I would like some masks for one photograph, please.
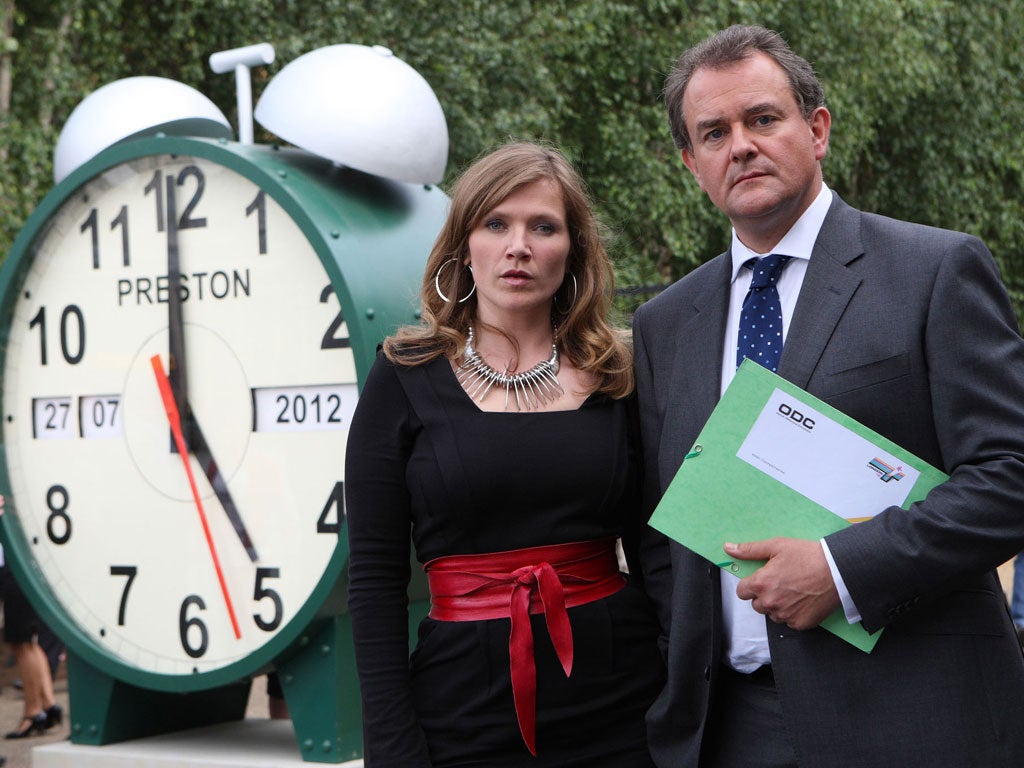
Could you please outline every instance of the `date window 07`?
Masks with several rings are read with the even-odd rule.
[[[74,397],[33,398],[33,436],[37,439],[94,439],[122,436],[121,399],[120,395],[97,395],[78,397],[78,409],[74,409]]]
[[[357,383],[290,387],[278,387],[256,388],[252,390],[254,409],[254,432],[301,432],[345,430],[349,428],[358,397]]]

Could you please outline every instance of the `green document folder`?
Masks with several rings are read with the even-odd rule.
[[[891,505],[907,508],[949,477],[897,445],[759,365],[745,359],[651,517],[651,526],[739,578],[752,574],[764,561],[731,561],[722,549],[724,542],[752,542],[779,536],[814,540],[871,517]],[[849,625],[840,607],[820,625],[865,652],[871,652],[881,632],[870,634],[859,624]]]

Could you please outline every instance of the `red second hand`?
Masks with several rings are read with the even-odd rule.
[[[188,450],[183,437],[179,412],[176,405],[170,383],[165,372],[159,355],[153,355],[151,362],[175,443],[182,459],[218,579],[236,639],[240,639],[241,635],[239,626],[210,530],[205,512],[197,487],[190,463]]]

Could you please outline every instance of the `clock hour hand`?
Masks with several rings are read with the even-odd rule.
[[[170,382],[164,371],[159,355],[154,355],[151,359],[151,363],[171,430],[186,472],[196,508],[202,525],[212,560],[236,639],[240,639],[241,635],[239,626],[202,502],[192,470],[187,446],[184,439],[180,414],[176,405]]]
[[[187,386],[184,325],[181,295],[179,229],[174,190],[175,176],[169,173],[166,177],[166,214],[168,293],[169,383],[180,420],[182,433],[186,447],[191,447],[204,471],[221,505],[228,517],[251,561],[256,562],[258,557],[250,537],[205,439],[193,415],[187,396]],[[176,447],[172,436],[172,451]]]
[[[189,409],[190,434],[192,438],[191,447],[193,452],[203,469],[222,507],[227,515],[251,561],[256,562],[258,557],[252,541],[229,492],[225,482],[200,428]]]

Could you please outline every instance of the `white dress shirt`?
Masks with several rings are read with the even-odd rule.
[[[754,611],[749,600],[741,600],[736,596],[737,578],[723,570],[721,581],[724,633],[723,660],[739,672],[748,673],[771,661],[764,616]],[[783,342],[787,334],[814,245],[832,200],[831,190],[823,184],[819,194],[799,219],[770,252],[791,257],[776,285],[780,298],[783,321]],[[766,255],[753,252],[742,243],[733,229],[731,250],[732,264],[732,281],[722,360],[721,390],[723,394],[735,375],[737,341],[742,304],[749,288],[753,272],[742,267],[749,258],[760,258]],[[840,592],[847,618],[852,622],[860,619],[823,540],[822,545],[834,580]]]

